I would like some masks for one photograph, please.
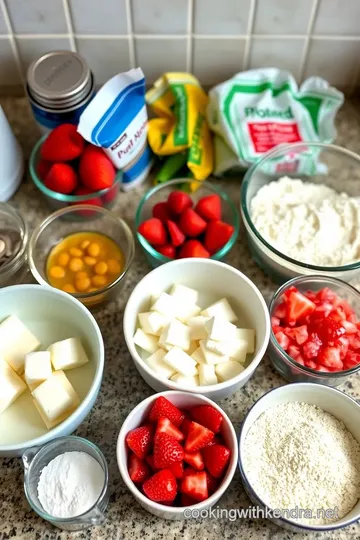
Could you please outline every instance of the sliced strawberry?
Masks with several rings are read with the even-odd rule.
[[[284,319],[285,319],[287,311],[286,305],[283,301],[283,303],[280,303],[275,309],[273,313],[273,317],[274,316],[281,320]]]
[[[305,366],[315,370],[317,369],[317,366],[318,364],[312,360],[305,360],[304,364]]]
[[[191,497],[186,494],[182,493],[180,499],[180,505],[183,506],[188,507],[198,503],[198,501],[197,501]]]
[[[218,194],[214,194],[201,198],[198,202],[195,208],[195,210],[201,217],[207,221],[220,220],[221,218],[221,200]]]
[[[184,468],[182,460],[181,462],[177,462],[170,466],[169,469],[174,475],[176,479],[180,479],[183,478],[184,474]]]
[[[218,220],[209,222],[206,229],[204,243],[206,249],[212,254],[217,252],[229,241],[232,236],[234,232],[234,227],[231,225],[222,221]]]
[[[324,347],[319,353],[317,359],[318,363],[328,368],[333,368],[338,370],[342,370],[343,364],[340,358],[340,350],[335,347]]]
[[[218,481],[206,471],[207,483],[208,490],[209,496],[215,492],[217,488],[218,484]]]
[[[336,339],[340,337],[345,333],[345,329],[343,323],[347,321],[340,322],[330,317],[325,317],[321,315],[316,315],[315,311],[310,318],[309,324],[310,330],[318,335],[320,339],[323,343],[327,343]],[[356,332],[356,325],[355,330]]]
[[[182,212],[179,222],[179,227],[184,234],[188,237],[196,237],[203,233],[207,226],[206,222],[193,210],[191,208],[187,208],[186,210]]]
[[[348,340],[349,344],[349,347],[355,351],[358,351],[360,348],[360,332],[358,331],[356,335],[348,335],[346,336]]]
[[[290,344],[290,340],[289,339],[285,334],[284,332],[278,332],[274,335],[277,340],[280,346],[281,347],[286,351],[288,348]]]
[[[190,412],[193,419],[195,421],[209,429],[214,433],[218,433],[220,430],[222,424],[223,418],[222,414],[216,409],[210,405],[200,405],[192,408]]]
[[[329,316],[329,318],[330,318],[341,323],[342,323],[342,321],[346,320],[346,315],[344,311],[341,306],[337,306],[336,308],[332,308],[330,312],[325,312],[325,316]],[[324,303],[323,306],[325,305]]]
[[[347,335],[352,334],[356,334],[357,332],[357,328],[356,324],[353,323],[346,320],[343,320],[341,324],[345,329],[345,331]]]
[[[169,208],[167,202],[160,202],[156,204],[155,204],[152,210],[152,214],[154,218],[160,219],[164,224],[168,221],[167,220],[171,219],[171,213]]]
[[[170,237],[172,245],[175,247],[177,247],[183,244],[185,240],[185,236],[175,222],[171,220],[167,220],[167,222],[166,222]]]
[[[182,423],[181,426],[181,430],[185,437],[187,436],[191,422],[192,421],[187,418],[185,418]]]
[[[301,356],[303,355],[299,355],[296,360],[297,363],[303,366],[305,365],[305,361],[303,357]]]
[[[155,433],[156,437],[159,433],[166,433],[170,436],[174,438],[175,440],[180,441],[184,439],[184,435],[183,434],[169,419],[165,417],[161,417],[158,421]]]
[[[210,254],[203,246],[198,240],[187,240],[180,249],[179,258],[187,258],[192,257],[205,258],[209,258]]]
[[[302,350],[305,357],[305,358],[310,359],[315,359],[317,356],[323,344],[322,342],[316,333],[311,333],[309,336],[309,340],[304,344]]]
[[[197,470],[203,470],[204,468],[204,462],[201,454],[200,451],[199,451],[191,453],[187,452],[184,453],[184,461]]]
[[[131,479],[134,483],[141,483],[145,480],[150,476],[150,470],[148,466],[144,460],[138,458],[134,453],[129,456],[129,463],[128,467],[129,475]]]
[[[161,396],[155,400],[154,404],[149,413],[148,417],[151,422],[157,422],[159,418],[163,417],[167,418],[177,427],[179,427],[183,421],[185,417],[184,413],[181,411],[168,400],[165,397]]]
[[[154,470],[156,469],[154,462],[154,458],[153,454],[152,454],[145,456],[145,459],[147,463],[153,471]]]
[[[302,356],[301,355],[300,349],[298,346],[294,345],[290,345],[288,348],[287,352],[290,357],[294,360],[296,361],[298,357]]]
[[[307,327],[306,325],[302,325],[294,328],[284,328],[284,332],[288,337],[297,342],[298,345],[302,345],[304,343],[308,340],[308,334]]]
[[[218,478],[222,476],[229,461],[231,453],[229,449],[225,446],[216,444],[211,446],[210,446],[203,449],[202,452],[206,468],[209,473],[216,478]]]
[[[356,366],[360,364],[360,354],[357,353],[352,351],[348,351],[343,363],[344,369],[351,369]]]
[[[328,317],[331,312],[334,311],[333,306],[332,304],[328,303],[317,304],[313,314],[313,316],[317,315],[321,315],[323,317]]]
[[[173,474],[170,470],[165,469],[158,472],[145,481],[143,485],[143,490],[146,496],[151,500],[157,502],[172,502],[175,498],[177,494],[177,485],[176,480]]]
[[[341,337],[336,340],[335,339],[334,346],[338,348],[340,352],[340,360],[342,360],[343,361],[346,356],[349,349],[349,339],[345,336],[341,336]]]
[[[183,479],[181,483],[181,492],[189,496],[197,501],[201,501],[208,498],[208,492],[206,472],[202,471],[203,472],[197,472],[190,474],[186,475]]]
[[[168,200],[168,206],[171,212],[175,215],[179,215],[183,213],[187,209],[193,207],[193,202],[188,194],[181,191],[174,191],[169,194]]]
[[[174,259],[176,255],[176,250],[174,246],[169,244],[166,244],[162,246],[156,246],[156,250],[163,255],[172,259]]]
[[[138,230],[139,234],[141,234],[150,244],[155,246],[162,245],[166,243],[166,232],[165,228],[163,224],[159,219],[155,218],[150,218],[139,225]]]
[[[315,369],[318,371],[323,372],[330,372],[332,371],[328,368],[322,365],[318,364],[317,364]]]
[[[289,288],[285,290],[285,291],[282,295],[281,299],[286,303],[287,302],[289,297],[292,292],[298,292],[298,289],[294,286],[290,286]]]
[[[205,447],[211,442],[214,437],[214,433],[205,427],[193,421],[190,425],[186,439],[184,448],[186,452],[195,452],[200,449]]]
[[[317,292],[316,296],[319,301],[323,303],[324,302],[328,302],[332,304],[333,304],[338,301],[339,301],[339,298],[335,292],[328,287],[323,288]]]
[[[313,302],[311,302],[308,298],[298,291],[292,291],[288,297],[287,302],[287,318],[290,323],[296,323],[300,319],[304,318],[309,315],[315,310],[316,306]]]
[[[306,297],[310,300],[315,303],[317,302],[317,293],[314,292],[309,290],[304,293]]]
[[[280,326],[280,319],[278,317],[272,316],[271,319],[271,323],[272,327],[276,326],[274,327]]]
[[[152,427],[148,425],[144,425],[130,431],[126,436],[126,442],[128,446],[134,453],[138,458],[142,459],[150,452],[152,441]]]
[[[166,433],[159,433],[154,440],[154,463],[155,467],[159,469],[163,468],[167,468],[175,463],[183,460],[184,454],[184,450],[177,441]]]

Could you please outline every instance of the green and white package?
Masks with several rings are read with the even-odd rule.
[[[312,77],[303,82],[299,88],[293,76],[288,72],[273,68],[267,68],[238,73],[234,77],[210,90],[209,95],[210,99],[207,112],[209,125],[215,134],[214,142],[215,150],[215,174],[220,175],[233,168],[247,168],[261,159],[267,152],[284,143],[307,142],[331,143],[334,139],[336,134],[334,123],[335,115],[345,99],[343,94],[319,77]],[[292,172],[302,174],[314,174],[315,171],[324,172],[324,168],[318,161],[318,155],[304,151],[294,159]],[[275,159],[269,166],[269,174],[282,170],[279,159]]]

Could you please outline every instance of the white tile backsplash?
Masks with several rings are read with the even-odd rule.
[[[203,84],[208,85],[216,84],[227,79],[243,69],[243,63],[245,47],[245,39],[207,39],[195,38],[193,46],[194,50],[193,72]]]
[[[104,83],[116,74],[130,69],[129,50],[129,43],[128,38],[112,39],[100,39],[82,38],[77,40],[77,48],[79,52],[86,60],[89,66],[94,73],[95,79],[97,85]]]
[[[132,0],[132,8],[133,28],[134,34],[185,34],[187,30],[189,0]]]
[[[3,12],[1,8],[1,2],[0,5],[0,34],[7,34],[8,31],[7,26],[5,21]]]
[[[257,0],[254,21],[253,33],[270,35],[279,34],[285,34],[289,35],[298,34],[305,34],[307,30],[309,22],[311,10],[314,0]]]
[[[1,86],[5,87],[12,86],[16,86],[21,84],[21,80],[19,71],[16,64],[14,57],[12,53],[12,49],[10,41],[8,38],[0,38],[0,82]]]
[[[125,0],[70,0],[70,9],[74,31],[76,34],[101,35],[124,35],[128,33]]]
[[[276,67],[290,71],[298,81],[300,76],[301,60],[305,45],[305,38],[290,39],[286,38],[275,38],[271,39],[257,37],[252,39],[250,51],[249,68]]]
[[[186,71],[186,65],[187,40],[184,38],[175,39],[167,38],[161,39],[135,38],[135,64],[143,68],[148,84],[153,83],[162,73],[172,71]]]
[[[232,35],[246,34],[247,30],[250,10],[250,0],[198,0],[194,0],[194,30],[195,34]]]
[[[360,0],[319,0],[319,4],[314,26],[314,35],[349,35],[360,36]]]
[[[18,34],[48,34],[67,33],[67,28],[63,5],[63,0],[5,0],[5,4],[7,8],[14,32]]]
[[[47,38],[28,38],[20,37],[16,38],[16,42],[24,72],[25,74],[28,67],[31,62],[51,50],[70,50],[70,43],[68,38],[51,37]]]

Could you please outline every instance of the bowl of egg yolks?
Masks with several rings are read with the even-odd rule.
[[[73,295],[89,308],[97,308],[110,300],[120,289],[134,257],[135,248],[133,235],[128,225],[106,209],[89,205],[74,205],[57,211],[46,218],[34,231],[30,239],[28,247],[28,261],[33,276],[40,285],[52,286]]]

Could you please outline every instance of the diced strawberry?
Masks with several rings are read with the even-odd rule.
[[[277,340],[280,346],[281,347],[286,351],[288,348],[290,344],[290,340],[289,339],[285,334],[284,332],[278,332],[274,335]]]
[[[308,298],[298,291],[292,291],[288,297],[287,302],[287,318],[289,323],[294,322],[296,323],[298,320],[303,318],[311,314],[315,310],[316,306],[313,302],[311,302]]]
[[[161,396],[155,400],[154,404],[151,409],[148,416],[150,422],[157,422],[159,418],[163,417],[167,418],[177,427],[179,427],[183,421],[185,417],[184,413],[181,411],[168,400],[165,397]]]
[[[158,472],[145,481],[143,485],[143,490],[145,494],[149,499],[153,501],[162,503],[167,502],[172,502],[175,498],[177,494],[177,485],[176,480],[173,474],[170,470],[165,469]]]
[[[330,312],[331,313],[325,313],[325,316],[329,316],[332,319],[339,322],[346,320],[346,315],[344,311],[341,306],[337,306],[337,307],[332,309]]]
[[[327,303],[317,304],[313,314],[320,315],[324,317],[328,317],[329,315],[333,310],[333,305],[329,303]]]
[[[295,286],[291,286],[283,292],[282,297],[281,296],[282,301],[286,303],[287,302],[289,297],[292,292],[298,292],[298,290]]]
[[[210,254],[203,246],[198,240],[187,240],[180,249],[178,257],[181,258],[197,257],[200,258],[209,258]]]
[[[129,463],[128,467],[129,475],[131,479],[134,483],[141,483],[145,480],[150,476],[150,470],[148,466],[144,460],[138,458],[134,453],[129,456]]]
[[[328,368],[322,365],[318,364],[317,364],[315,369],[318,371],[323,372],[330,372],[332,371]]]
[[[196,237],[203,233],[207,225],[203,218],[190,208],[185,209],[180,216],[179,223],[179,227],[184,234],[188,237]]]
[[[309,338],[309,340],[304,344],[302,349],[304,357],[307,359],[312,359],[316,358],[323,344],[319,337],[314,333],[310,333]]]
[[[318,291],[316,295],[318,299],[322,302],[328,302],[332,304],[338,300],[340,300],[339,299],[336,293],[328,287],[325,287]]]
[[[288,337],[297,342],[298,345],[302,345],[304,343],[308,340],[308,334],[307,327],[306,325],[302,325],[294,328],[286,328],[285,327],[284,332]]]
[[[191,422],[186,439],[184,448],[186,452],[195,452],[200,449],[206,446],[211,442],[214,437],[214,433],[205,427],[195,422]]]
[[[343,365],[345,369],[351,369],[356,366],[360,364],[360,354],[349,350],[344,360]]]
[[[317,363],[312,360],[305,360],[304,364],[305,366],[310,368],[313,369],[317,369]]]
[[[348,315],[347,314],[346,318],[348,321],[353,323],[357,325],[357,329],[358,328],[358,324],[357,317],[355,313],[352,313]]]
[[[340,350],[335,347],[324,347],[319,353],[317,359],[318,363],[326,367],[331,368],[335,368],[339,370],[343,369],[343,364],[340,358]]]
[[[342,325],[345,329],[345,331],[347,335],[352,334],[356,334],[357,332],[357,327],[355,323],[350,322],[346,320],[342,320]]]
[[[185,236],[175,222],[171,220],[167,220],[167,222],[166,222],[170,237],[172,245],[175,247],[177,247],[183,244],[185,240]]]
[[[274,316],[281,320],[285,318],[286,316],[286,304],[284,303],[280,303],[275,309],[273,313]]]
[[[279,332],[283,332],[283,327],[279,326],[272,326],[272,330],[274,334],[274,335],[278,333]]]
[[[180,191],[173,191],[169,194],[168,201],[168,206],[171,212],[175,215],[179,215],[183,213],[187,208],[190,208],[194,205],[190,197],[187,193]]]
[[[192,421],[187,418],[185,418],[182,423],[181,426],[181,430],[185,437],[187,436],[191,422]]]
[[[334,346],[338,348],[340,352],[340,359],[343,361],[347,354],[349,347],[349,339],[345,336],[341,336],[334,342]]]
[[[296,360],[297,363],[303,366],[305,365],[305,362],[303,357],[301,356],[303,355],[299,355]]]
[[[315,311],[310,318],[309,326],[312,333],[316,333],[324,344],[333,341],[342,336],[346,332],[343,325],[344,321],[340,321],[334,320],[331,316],[327,317],[320,315],[315,315]]]
[[[156,250],[163,255],[172,259],[174,259],[176,255],[176,250],[174,246],[169,244],[166,244],[162,246],[156,246]]]
[[[170,436],[174,438],[175,440],[180,441],[184,439],[184,435],[183,434],[169,419],[165,417],[162,417],[158,419],[155,435],[157,435],[160,433],[166,433]]]
[[[357,334],[347,335],[347,338],[349,343],[349,347],[355,351],[358,351],[360,348],[360,331],[358,331]]]
[[[128,446],[134,453],[138,458],[143,459],[150,451],[152,443],[152,427],[148,425],[144,425],[130,431],[126,436],[126,442]]]
[[[317,298],[317,294],[313,291],[311,291],[309,290],[304,293],[307,298],[313,302],[316,303]]]
[[[209,222],[206,229],[204,243],[206,249],[212,254],[217,252],[224,247],[226,243],[230,240],[234,232],[234,227],[228,223],[218,220]]]
[[[145,459],[146,461],[152,470],[155,470],[156,468],[154,462],[154,458],[153,454],[150,454],[145,457]]]
[[[218,433],[221,427],[223,419],[222,414],[216,409],[210,405],[200,405],[192,408],[190,412],[192,417],[194,421],[199,423],[209,429],[214,433]]]
[[[183,478],[184,474],[184,468],[182,460],[181,462],[177,462],[170,466],[169,469],[174,475],[176,479],[180,479]]]
[[[165,228],[163,224],[159,219],[155,218],[150,218],[139,225],[138,230],[139,234],[141,234],[150,244],[155,246],[162,245],[166,243],[166,232]]]
[[[218,484],[218,480],[213,477],[210,473],[206,471],[206,473],[208,492],[209,496],[215,492],[217,488]]]
[[[204,469],[204,462],[201,454],[200,451],[196,451],[198,452],[191,452],[193,453],[185,452],[184,455],[184,461],[197,470],[201,470]]]
[[[186,475],[183,479],[181,483],[181,492],[189,496],[197,501],[202,501],[208,498],[208,492],[206,472],[202,471],[203,472],[197,472],[190,474]]]
[[[218,194],[213,194],[201,198],[196,205],[195,210],[201,217],[207,221],[221,220],[221,200]]]
[[[180,498],[180,502],[181,506],[188,507],[198,503],[199,502],[186,494],[182,493]]]
[[[298,357],[302,356],[301,355],[301,353],[299,347],[295,345],[290,345],[288,348],[287,352],[290,357],[294,360],[296,361]]]
[[[155,204],[152,210],[152,214],[154,218],[160,219],[164,224],[168,221],[167,220],[171,219],[171,213],[168,206],[167,202],[160,202],[156,204]]]
[[[271,323],[272,327],[280,326],[280,319],[278,317],[272,316],[271,319]]]
[[[202,452],[206,468],[209,473],[216,478],[218,478],[222,476],[229,461],[231,453],[229,449],[225,446],[216,444],[211,446],[210,446],[203,449]]]
[[[155,467],[159,469],[166,468],[172,465],[177,462],[182,461],[184,456],[184,450],[177,441],[166,433],[159,433],[154,440],[154,463]]]
[[[197,472],[193,467],[189,466],[184,469],[184,477],[195,473]]]

